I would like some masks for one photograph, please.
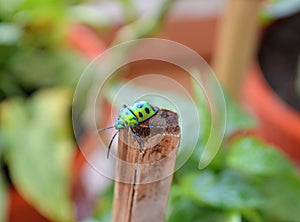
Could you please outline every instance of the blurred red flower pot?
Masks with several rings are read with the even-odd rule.
[[[260,122],[260,126],[257,133],[267,141],[279,147],[293,160],[300,166],[300,113],[294,110],[286,104],[278,97],[265,80],[259,65],[256,64],[250,69],[248,74],[245,79],[243,88],[244,100],[250,110],[256,115]]]
[[[29,221],[36,222],[34,221],[43,222],[48,222],[50,221],[43,216],[21,196],[15,189],[11,188],[9,192],[9,202],[10,200],[9,206],[8,221],[11,222]]]
[[[100,38],[93,30],[85,26],[77,24],[70,27],[68,38],[70,45],[76,50],[89,59],[93,59],[104,51],[107,47],[105,43]]]
[[[296,84],[297,68],[299,59],[300,47],[299,37],[300,33],[299,23],[300,21],[300,14],[299,12],[291,16],[277,21],[270,26],[264,33],[258,55],[258,61],[249,70],[245,78],[243,87],[243,100],[250,110],[258,117],[260,124],[259,133],[264,139],[280,148],[293,160],[300,166],[300,114],[299,110],[300,104],[300,95],[297,94]]]

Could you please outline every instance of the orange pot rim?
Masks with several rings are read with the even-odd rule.
[[[244,80],[243,87],[243,96],[247,97],[255,107],[256,109],[256,113],[260,119],[261,118],[266,119],[275,126],[281,128],[281,130],[286,132],[293,137],[300,141],[300,113],[291,107],[278,97],[271,87],[269,86],[262,73],[262,71],[258,63],[254,63],[256,64],[252,65]]]

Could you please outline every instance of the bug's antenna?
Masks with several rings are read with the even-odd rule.
[[[107,160],[109,157],[109,155],[112,143],[114,139],[119,132],[119,130],[117,131],[116,132],[113,136],[109,144],[107,154]]]
[[[96,131],[100,132],[108,129],[114,128],[114,124],[113,126],[109,126],[104,128],[101,128]]]

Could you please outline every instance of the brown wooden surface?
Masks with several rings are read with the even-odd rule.
[[[151,221],[162,222],[165,218],[165,213],[169,191],[172,180],[172,176],[175,164],[177,150],[179,145],[180,137],[180,129],[178,123],[178,117],[176,113],[162,109],[146,124],[165,127],[148,130],[150,128],[142,127],[137,129],[142,136],[145,146],[141,149],[138,143],[132,134],[130,130],[126,129],[120,130],[118,146],[118,155],[117,172],[116,179],[120,182],[115,182],[115,188],[113,210],[113,222],[144,222]]]

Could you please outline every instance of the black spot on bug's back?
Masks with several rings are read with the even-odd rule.
[[[140,111],[139,113],[139,117],[142,118],[143,118],[143,115]]]
[[[145,111],[148,115],[150,112],[149,108],[147,107],[146,106]]]

